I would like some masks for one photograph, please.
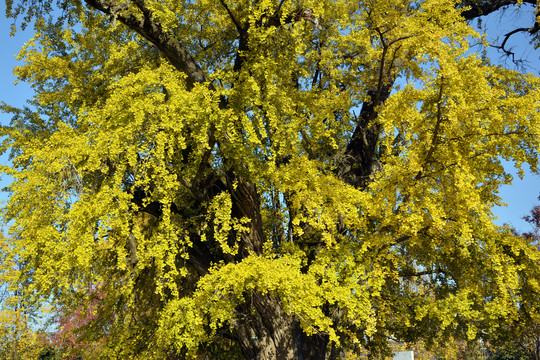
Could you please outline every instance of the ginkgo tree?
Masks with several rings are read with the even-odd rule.
[[[15,280],[28,284],[25,293],[28,302],[54,304],[65,313],[92,310],[92,316],[77,330],[81,340],[99,344],[99,358],[179,359],[196,357],[266,359],[334,359],[363,347],[375,354],[387,351],[388,340],[434,342],[443,339],[487,339],[518,314],[520,297],[518,273],[524,271],[520,256],[535,264],[539,259],[538,250],[493,223],[492,206],[500,203],[498,188],[512,180],[500,162],[504,159],[537,172],[540,143],[540,78],[494,65],[477,53],[489,45],[467,21],[511,5],[537,7],[536,1],[360,0],[211,0],[175,1],[161,0],[7,1],[8,16],[34,26],[35,35],[18,54],[23,64],[14,70],[17,77],[33,86],[35,93],[27,108],[2,107],[13,115],[11,125],[2,127],[3,151],[11,153],[11,163],[2,170],[13,178],[3,216],[10,228],[8,257],[22,264]],[[530,293],[540,291],[536,276],[527,283]],[[536,36],[538,24],[519,30]]]

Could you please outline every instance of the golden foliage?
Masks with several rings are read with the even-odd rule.
[[[323,334],[333,344],[349,350],[364,344],[377,353],[390,335],[405,339],[470,338],[496,330],[499,322],[515,317],[520,300],[518,272],[538,261],[539,252],[494,223],[491,207],[500,203],[498,189],[512,180],[501,164],[501,159],[538,169],[540,86],[539,78],[494,66],[481,59],[468,45],[480,37],[466,22],[453,1],[272,1],[154,1],[115,3],[91,0],[87,9],[76,2],[66,4],[67,20],[56,22],[37,19],[35,37],[20,51],[16,76],[32,85],[36,93],[28,109],[3,108],[15,114],[11,125],[3,127],[3,150],[12,152],[12,165],[2,170],[14,178],[3,217],[11,225],[9,249],[23,265],[17,279],[27,282],[25,299],[37,303],[50,300],[71,308],[96,300],[85,289],[96,285],[104,297],[87,335],[91,338],[107,337],[103,357],[164,359],[167,355],[196,356],[232,334],[256,311],[256,300],[265,297],[279,303],[285,315],[295,320],[306,334]],[[361,158],[353,141],[370,141],[374,144]],[[137,21],[144,19],[160,25],[137,33]],[[176,62],[184,50],[192,57]],[[233,354],[235,347],[222,345]],[[311,8],[312,15],[298,11]],[[522,254],[528,261],[515,261]]]

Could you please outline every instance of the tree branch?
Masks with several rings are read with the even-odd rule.
[[[503,51],[507,56],[511,56],[514,63],[516,63],[515,57],[515,53],[512,51],[506,48],[506,44],[510,37],[515,34],[521,32],[528,32],[533,35],[534,26],[533,28],[518,28],[511,31],[505,34],[503,42],[499,46],[495,45],[491,45],[491,47],[493,47]],[[539,23],[535,23],[535,28],[538,24]]]
[[[209,81],[201,68],[181,43],[165,31],[157,20],[153,18],[151,11],[144,7],[144,3],[141,1],[134,2],[141,12],[143,16],[139,17],[133,14],[128,14],[118,11],[119,5],[113,1],[101,0],[84,0],[87,5],[103,13],[115,18],[122,23],[142,36],[159,49],[161,53],[165,56],[176,69],[186,74],[186,85],[188,90],[193,88],[196,83],[203,83]]]
[[[438,96],[437,101],[437,111],[435,128],[434,129],[430,147],[426,155],[424,165],[428,164],[438,144],[439,144],[438,139],[441,124],[442,120],[442,105],[443,87],[444,79],[445,78],[441,77],[441,82]],[[422,168],[415,177],[415,180],[419,180],[424,172],[423,165]]]
[[[231,11],[227,5],[224,0],[220,0],[220,2],[227,12],[233,23],[237,29],[238,32],[241,36],[244,30],[240,24],[234,16]]]
[[[461,15],[467,20],[471,20],[476,18],[480,16],[484,16],[496,11],[506,6],[517,4],[519,0],[491,0],[487,1],[484,1],[476,5],[471,3],[471,8],[462,12]],[[523,0],[523,3],[526,3],[537,6],[538,4],[537,0]]]
[[[447,275],[446,271],[440,268],[436,269],[429,270],[414,272],[403,272],[398,276],[403,277],[417,277],[425,275],[430,275],[442,273],[441,274]]]

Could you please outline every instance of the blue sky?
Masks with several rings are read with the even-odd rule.
[[[540,176],[526,171],[523,180],[514,175],[514,183],[510,186],[504,186],[501,191],[502,200],[507,203],[509,207],[499,207],[494,209],[495,215],[499,217],[499,224],[507,223],[522,231],[530,230],[531,226],[521,218],[529,213],[532,207],[540,204],[538,197],[540,193]],[[532,6],[524,5],[520,9],[510,8],[504,12],[502,17],[498,14],[493,14],[482,20],[482,26],[487,28],[487,40],[502,42],[502,36],[515,28],[530,27],[533,23],[534,13],[533,15]],[[516,58],[524,60],[521,71],[529,72],[536,75],[540,75],[540,49],[536,49],[529,43],[530,37],[524,34],[517,34],[510,37],[506,47],[516,53]],[[493,62],[500,62],[509,67],[513,66],[506,56],[494,49],[488,53]],[[507,166],[509,172],[512,166]]]
[[[12,68],[17,65],[15,55],[25,42],[29,40],[32,35],[31,31],[18,31],[15,37],[10,37],[10,20],[5,19],[5,3],[0,0],[0,43],[3,47],[0,57],[0,100],[15,106],[23,106],[32,93],[31,89],[23,83],[14,86],[15,78],[12,73]],[[527,214],[534,205],[540,204],[538,197],[540,193],[540,176],[531,173],[527,170],[523,180],[516,177],[512,186],[505,186],[500,190],[503,201],[507,203],[509,207],[499,207],[494,209],[495,215],[499,217],[498,224],[507,223],[522,231],[527,231],[531,227],[520,218]],[[502,18],[498,14],[483,20],[482,25],[487,27],[489,40],[496,39],[495,33],[503,34],[513,27],[530,27],[532,14],[525,5],[523,10],[518,11],[512,10],[507,11]],[[515,50],[518,56],[525,59],[524,70],[539,75],[540,73],[540,50],[534,50],[528,42],[528,37],[517,35],[511,38],[509,42],[510,47]],[[503,57],[494,50],[489,54],[494,61],[505,61]],[[8,124],[10,120],[10,115],[0,113],[0,123]],[[0,162],[7,162],[6,158],[2,157]],[[2,185],[6,184],[7,179],[2,179]],[[6,199],[4,194],[0,199]],[[506,65],[513,66],[506,61]]]

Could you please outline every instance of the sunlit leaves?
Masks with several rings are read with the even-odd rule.
[[[253,304],[279,306],[275,312],[296,323],[308,334],[318,334],[345,348],[361,343],[374,349],[383,346],[387,337],[473,338],[507,317],[516,317],[518,254],[534,259],[535,252],[494,224],[490,208],[499,202],[498,188],[512,180],[501,165],[501,158],[536,169],[539,160],[539,79],[487,64],[469,49],[469,41],[478,37],[452,2],[429,0],[420,2],[270,1],[154,1],[118,4],[105,15],[75,6],[69,12],[78,23],[37,21],[35,38],[19,53],[24,63],[15,73],[37,91],[28,109],[2,108],[14,114],[12,125],[3,127],[4,151],[12,151],[10,199],[3,216],[11,225],[11,249],[25,265],[19,275],[28,281],[28,299],[50,301],[73,311],[96,300],[86,289],[98,287],[102,298],[91,323],[94,339],[106,339],[101,352],[122,357],[164,358],[173,354],[195,356],[207,346],[228,339],[243,331],[240,324],[258,311]],[[185,49],[205,72],[206,83],[195,82],[154,37],[136,35],[128,17],[151,22],[170,48]],[[365,166],[359,182],[349,181],[346,175]],[[365,152],[354,153],[352,139],[361,143]]]

